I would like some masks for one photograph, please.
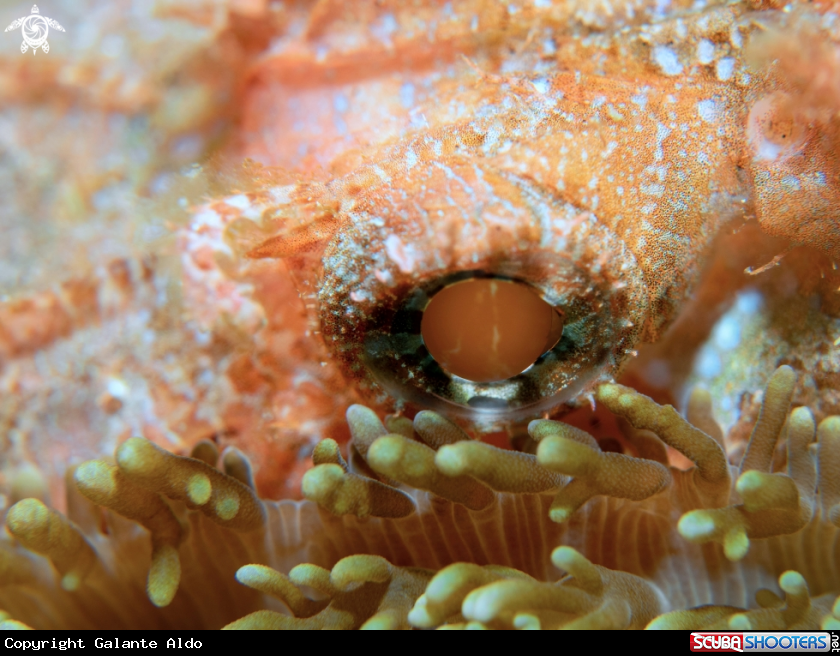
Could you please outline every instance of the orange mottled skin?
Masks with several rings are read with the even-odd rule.
[[[638,0],[619,6],[474,0],[456,3],[341,2],[283,3],[239,2],[216,14],[172,6],[153,20],[187,21],[197,30],[193,60],[205,93],[166,87],[169,68],[149,58],[139,96],[128,83],[109,93],[104,55],[87,69],[57,47],[48,60],[17,62],[7,77],[21,102],[37,102],[37,89],[59,85],[64,103],[88,102],[88,113],[124,111],[170,131],[155,142],[171,147],[182,134],[209,133],[219,115],[237,118],[226,153],[236,161],[246,156],[270,168],[245,167],[236,184],[217,185],[209,194],[218,199],[191,209],[191,223],[178,229],[174,244],[131,240],[137,217],[123,207],[87,240],[132,246],[113,249],[129,277],[92,270],[100,261],[52,276],[62,288],[11,295],[0,302],[0,379],[10,404],[3,421],[30,436],[31,445],[9,460],[35,460],[44,471],[60,475],[64,461],[92,456],[137,433],[182,452],[202,437],[239,445],[259,457],[256,466],[259,489],[272,496],[295,495],[314,440],[332,436],[344,441],[343,409],[363,396],[387,406],[393,403],[356,364],[357,327],[383,292],[468,266],[485,228],[495,221],[503,230],[482,245],[482,265],[496,266],[492,253],[527,253],[536,240],[567,239],[603,295],[577,295],[631,325],[617,326],[591,377],[576,386],[567,372],[568,401],[585,397],[596,381],[614,376],[644,342],[657,339],[681,311],[701,273],[711,243],[742,219],[756,218],[767,233],[837,255],[839,239],[833,211],[837,189],[837,44],[833,3],[793,3],[789,12],[772,2],[717,3],[696,11],[691,2],[660,3]],[[324,252],[345,261],[365,290],[346,277],[320,278]],[[83,215],[97,216],[92,196],[109,178],[99,173],[82,176]],[[357,309],[356,329],[318,313],[320,307]],[[470,186],[470,175],[493,181],[473,194],[447,179],[447,167]],[[80,69],[95,77],[97,95],[79,97]],[[43,123],[28,131],[73,137],[73,127]],[[565,216],[544,232],[533,219],[542,210]],[[54,441],[66,441],[59,464],[40,454]],[[126,49],[119,61],[128,79],[140,51]],[[119,33],[118,14],[101,15],[105,33]],[[669,362],[687,361],[692,353],[670,345]],[[364,259],[354,261],[349,246],[365,243]],[[177,197],[166,199],[167,212],[179,213]],[[782,144],[789,125],[796,145]],[[42,261],[65,261],[39,251]],[[606,293],[626,285],[623,297]]]
[[[423,405],[410,392],[402,394],[366,373],[359,347],[379,306],[396,304],[406,291],[461,269],[511,273],[504,261],[526,258],[543,248],[573,262],[581,286],[564,294],[548,287],[549,271],[514,267],[514,272],[551,297],[558,306],[586,296],[619,326],[604,340],[609,354],[586,383],[571,373],[551,390],[567,401],[616,374],[641,343],[657,340],[679,312],[697,282],[714,239],[736,221],[756,216],[766,232],[838,254],[840,235],[832,211],[837,191],[836,116],[826,109],[835,99],[824,92],[838,50],[831,34],[815,27],[831,6],[797,7],[787,13],[768,6],[738,4],[660,15],[652,4],[638,7],[632,18],[613,15],[597,26],[575,7],[465,6],[437,14],[402,10],[399,4],[364,5],[358,14],[289,15],[289,30],[254,68],[245,106],[241,151],[266,164],[298,173],[284,186],[268,183],[252,191],[247,210],[265,232],[237,230],[239,249],[255,259],[310,253],[302,274],[319,293],[318,324],[344,373],[367,398],[385,402],[389,393]],[[789,52],[770,60],[780,48],[773,39],[783,29],[802,38],[816,30],[822,41],[805,55],[817,74],[792,76]],[[790,108],[796,93],[805,93],[810,105],[795,111]],[[371,67],[357,65],[363,56],[376,60]],[[592,289],[626,291],[592,295]],[[311,254],[324,250],[323,263]]]

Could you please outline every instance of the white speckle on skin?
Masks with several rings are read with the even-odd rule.
[[[735,60],[732,58],[723,58],[716,63],[716,76],[721,81],[728,81],[732,76],[734,72]]]
[[[374,166],[372,170],[379,178],[383,182],[387,184],[390,183],[391,179],[389,175],[387,174],[385,170],[378,166]]]
[[[250,206],[250,202],[247,196],[243,194],[239,194],[234,196],[229,197],[224,200],[225,204],[240,210],[245,210]]]
[[[415,259],[412,248],[404,244],[398,236],[394,235],[390,235],[385,241],[386,253],[390,260],[395,263],[401,272],[407,274],[412,272],[415,264]]]
[[[200,211],[194,216],[191,224],[192,228],[197,233],[198,229],[204,226],[220,229],[224,229],[224,224],[218,213],[211,209],[207,208]]]
[[[665,75],[674,76],[679,75],[684,70],[675,51],[666,46],[655,46],[653,50],[653,56],[654,60],[662,70]]]
[[[285,185],[287,186],[272,188],[269,193],[272,201],[277,204],[285,204],[291,202],[291,193],[298,187],[295,185]]]
[[[714,59],[715,53],[715,46],[709,39],[701,39],[697,45],[697,59],[700,64],[707,65],[711,63]]]
[[[413,85],[409,83],[405,83],[400,87],[399,94],[400,102],[403,107],[410,110],[414,104],[414,97],[415,89]]]
[[[715,101],[711,99],[698,101],[697,106],[698,114],[702,120],[708,123],[714,123],[718,118],[718,113]]]
[[[349,108],[349,102],[347,98],[344,94],[340,93],[334,97],[333,106],[336,112],[344,114]]]
[[[664,155],[662,147],[665,138],[666,138],[671,134],[671,130],[661,123],[657,124],[656,139],[656,148],[654,154],[655,160],[660,161],[663,159]]]
[[[788,191],[801,191],[801,184],[799,178],[793,175],[787,175],[782,178],[781,183],[786,187]]]
[[[613,120],[619,122],[623,120],[624,116],[618,111],[616,109],[612,104],[607,104],[607,115]]]
[[[657,177],[660,182],[664,182],[667,176],[668,166],[658,166],[656,167],[652,167],[652,170],[656,173]]]
[[[399,30],[399,25],[393,14],[387,13],[382,16],[380,20],[372,25],[370,29],[374,37],[389,48],[393,47],[391,36]]]
[[[374,272],[374,277],[381,283],[386,285],[390,285],[393,281],[393,277],[389,271],[385,270],[375,269]]]
[[[740,30],[740,25],[736,23],[730,25],[730,36],[729,41],[733,48],[737,50],[743,47],[743,36]]]
[[[118,399],[123,399],[128,398],[131,391],[126,383],[121,378],[109,378],[107,381],[107,390],[110,395]]]
[[[544,78],[539,78],[532,81],[531,83],[535,90],[539,93],[545,95],[550,89],[550,83],[548,79]]]

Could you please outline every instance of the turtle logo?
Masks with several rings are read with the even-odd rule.
[[[33,55],[37,52],[38,48],[42,48],[45,53],[49,53],[49,45],[47,41],[47,37],[50,27],[62,32],[66,31],[59,23],[53,19],[44,17],[40,15],[37,5],[33,5],[30,15],[15,20],[4,30],[7,32],[21,27],[23,38],[23,42],[21,45],[21,52],[26,53],[28,48],[32,48]]]

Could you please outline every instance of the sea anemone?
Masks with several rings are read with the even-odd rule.
[[[529,424],[529,449],[511,452],[472,439],[457,426],[431,410],[419,413],[412,422],[394,416],[383,422],[368,407],[352,406],[346,415],[352,435],[347,462],[334,440],[321,441],[302,484],[306,501],[261,501],[254,495],[248,461],[234,449],[221,456],[223,473],[214,467],[219,454],[205,441],[188,458],[172,455],[137,437],[118,448],[115,465],[100,460],[82,463],[72,474],[67,517],[30,498],[11,507],[5,523],[15,540],[2,543],[0,603],[7,615],[6,626],[58,627],[353,628],[671,628],[795,629],[834,628],[840,623],[839,582],[834,567],[840,547],[840,417],[828,417],[817,426],[808,408],[789,409],[796,376],[783,366],[769,380],[759,416],[738,467],[726,461],[727,442],[712,418],[708,393],[695,392],[689,406],[689,420],[629,388],[609,383],[598,387],[597,400],[622,419],[631,453],[604,452],[590,435],[563,422],[540,419]],[[686,471],[668,465],[668,446],[695,463]]]

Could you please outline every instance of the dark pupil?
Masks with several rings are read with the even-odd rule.
[[[475,278],[456,283],[442,289],[431,300],[424,313],[421,326],[422,338],[429,352],[445,371],[471,381],[481,383],[508,379],[521,373],[556,344],[562,332],[562,317],[527,285],[507,280],[492,278]]]

